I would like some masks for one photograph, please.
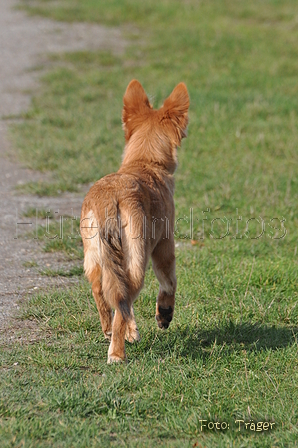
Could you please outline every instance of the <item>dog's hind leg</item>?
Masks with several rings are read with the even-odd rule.
[[[120,362],[126,360],[125,349],[125,339],[132,343],[132,342],[139,341],[140,337],[134,317],[133,306],[129,306],[126,302],[122,302],[121,307],[116,308],[113,323],[112,330],[112,334],[110,346],[108,352],[108,364],[115,362]]]
[[[128,295],[131,305],[130,316],[127,322],[126,332],[125,336],[126,340],[132,343],[140,340],[140,336],[135,319],[133,307],[132,305],[138,296],[144,284],[145,270],[147,262],[147,253],[149,253],[148,248],[146,251],[146,241],[142,238],[136,236],[140,236],[142,233],[143,225],[143,221],[135,219],[134,222],[134,233],[129,229],[125,228],[123,235],[123,246],[125,251],[128,283]]]
[[[111,340],[112,330],[113,313],[111,307],[106,301],[103,294],[102,290],[101,277],[101,269],[99,265],[97,265],[88,276],[88,277],[92,284],[92,291],[99,314],[102,328],[104,335],[106,339]]]
[[[154,250],[152,254],[152,266],[160,286],[156,304],[156,321],[160,329],[167,329],[173,317],[175,302],[176,282],[175,267],[174,240],[165,239],[161,241]]]
[[[117,308],[115,312],[112,329],[112,334],[111,341],[108,352],[108,364],[115,362],[120,362],[126,360],[125,349],[125,341],[126,325],[127,323],[121,311]]]
[[[110,301],[116,309],[112,329],[112,338],[108,353],[108,363],[121,361],[126,359],[125,352],[125,339],[131,342],[138,341],[140,337],[138,329],[135,320],[133,308],[133,304],[143,286],[145,273],[146,259],[145,240],[137,237],[140,231],[137,227],[138,221],[135,221],[133,231],[127,225],[122,233],[121,246],[123,256],[120,263],[117,264],[118,273],[116,277],[111,277],[111,271],[104,270],[103,283],[104,296],[111,297]],[[141,219],[140,224],[141,230],[143,224]]]

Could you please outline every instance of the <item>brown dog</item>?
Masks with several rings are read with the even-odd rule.
[[[84,267],[86,275],[92,285],[93,294],[99,313],[102,327],[105,337],[111,340],[108,352],[108,363],[125,360],[125,339],[132,342],[140,339],[133,312],[133,304],[143,286],[146,267],[151,255],[153,268],[160,285],[156,306],[156,320],[160,328],[167,328],[173,317],[176,287],[174,243],[174,181],[173,174],[177,165],[176,149],[186,135],[188,120],[189,97],[185,83],[179,83],[160,109],[154,111],[142,86],[137,80],[132,80],[128,86],[123,99],[124,103],[122,116],[126,142],[122,164],[118,172],[106,176],[95,183],[84,199],[81,216],[81,231],[84,247]],[[116,309],[114,319],[112,309]]]

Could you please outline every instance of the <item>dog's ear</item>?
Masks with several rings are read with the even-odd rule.
[[[170,95],[165,101],[162,107],[163,113],[163,119],[167,118],[171,120],[176,127],[178,134],[179,141],[186,136],[186,133],[188,121],[188,111],[190,102],[188,92],[185,84],[181,81],[174,89]]]
[[[153,109],[144,90],[140,82],[134,79],[129,84],[126,90],[123,100],[123,107],[122,116],[123,128],[125,132],[125,137],[127,141],[130,137],[134,128],[134,122],[133,118],[138,117],[144,113],[148,112],[148,109]]]

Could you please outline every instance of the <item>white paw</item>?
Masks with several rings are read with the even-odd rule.
[[[120,356],[113,355],[109,355],[108,357],[107,364],[118,363],[126,362],[125,363],[127,362],[126,356],[125,358],[118,357]]]

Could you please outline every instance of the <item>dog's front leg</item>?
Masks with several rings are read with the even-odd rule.
[[[164,240],[157,246],[152,254],[152,261],[153,269],[159,282],[160,286],[156,304],[156,320],[159,328],[164,329],[168,328],[173,317],[175,302],[176,282],[175,267],[174,241]]]
[[[167,293],[160,287],[159,293],[157,298],[156,307],[156,320],[159,328],[164,329],[168,328],[173,318],[175,301],[175,292],[171,293]]]

